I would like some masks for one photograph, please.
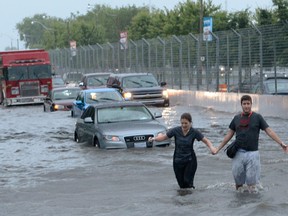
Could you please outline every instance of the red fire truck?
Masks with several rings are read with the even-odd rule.
[[[42,50],[23,50],[19,51],[8,51],[0,52],[0,97],[0,102],[5,106],[28,104],[34,104],[43,103],[43,100],[48,93],[52,88],[52,72],[49,55],[48,51]]]

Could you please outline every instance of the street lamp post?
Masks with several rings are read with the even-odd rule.
[[[9,35],[2,33],[0,33],[0,37],[5,36],[9,38],[10,40],[10,48],[12,51],[13,47],[13,42],[14,38]],[[19,51],[19,43],[17,38],[17,48]]]
[[[87,9],[88,11],[96,15],[97,17],[99,13],[99,10],[97,13],[92,10],[92,6],[93,7],[97,6],[95,5],[88,4]],[[107,16],[113,17],[115,20],[117,18],[117,14],[115,14],[107,13],[106,11],[102,10],[101,12]],[[116,22],[115,23],[116,25]]]
[[[33,25],[36,23],[42,26],[45,30],[49,31],[53,31],[54,37],[54,48],[56,48],[56,34],[55,29],[51,28],[49,28],[42,23],[38,21],[34,20],[32,20],[31,23]]]
[[[202,28],[203,24],[203,10],[204,12],[203,4],[203,0],[200,0],[200,6],[199,23],[199,42],[198,63],[199,67],[198,69],[198,73],[197,86],[202,85],[202,81],[203,69],[203,61],[201,49],[202,49],[202,44],[203,38],[202,34],[203,32]]]

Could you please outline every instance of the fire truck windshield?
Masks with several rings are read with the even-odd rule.
[[[4,71],[4,76],[6,80],[13,81],[25,80],[38,79],[52,78],[51,66],[49,65],[34,65],[32,66],[23,66],[9,67],[7,68],[9,69]]]

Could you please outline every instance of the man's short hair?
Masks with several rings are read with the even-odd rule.
[[[243,101],[250,101],[252,104],[252,99],[250,95],[243,95],[241,98],[241,105]]]

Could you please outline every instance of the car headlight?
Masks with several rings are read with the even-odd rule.
[[[163,98],[167,98],[166,99],[170,96],[168,96],[168,91],[167,90],[163,90],[162,93]]]
[[[127,100],[131,100],[132,98],[132,93],[128,92],[125,92],[123,95],[124,99]]]
[[[41,85],[41,92],[43,93],[47,93],[49,89],[48,86],[49,85]]]
[[[119,142],[120,140],[121,139],[117,136],[109,135],[104,135],[104,137],[103,138],[108,141],[115,142]]]
[[[54,110],[58,110],[66,108],[62,105],[59,105],[55,104],[54,106]]]
[[[11,90],[11,94],[14,95],[18,95],[19,93],[19,88],[17,87],[12,87]]]

